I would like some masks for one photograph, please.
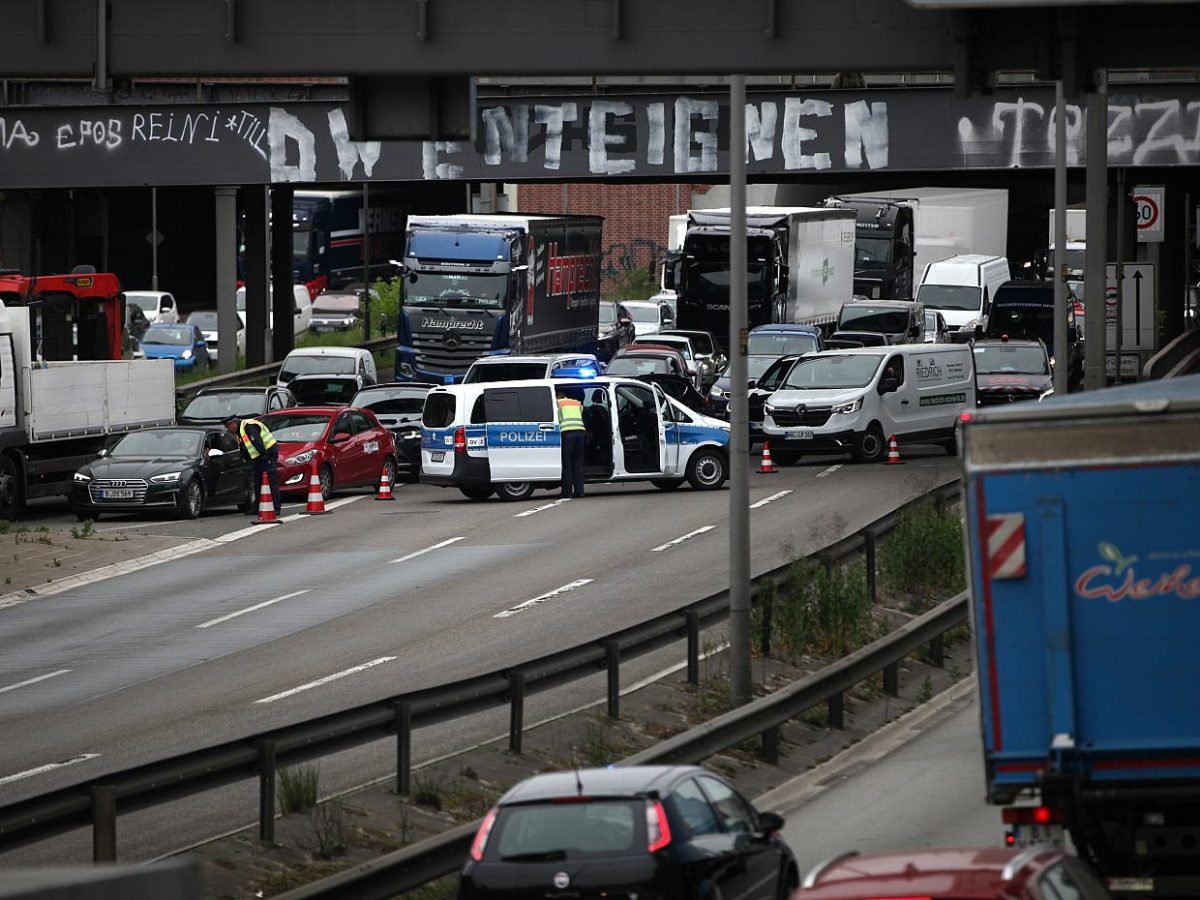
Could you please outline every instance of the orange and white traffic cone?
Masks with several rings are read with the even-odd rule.
[[[894,434],[890,437],[887,456],[884,465],[898,465],[903,464],[903,460],[899,456],[897,440]]]
[[[267,474],[263,473],[260,488],[258,514],[255,524],[275,524],[279,521],[276,514],[273,496]]]
[[[390,501],[395,499],[392,493],[390,475],[386,465],[382,471],[377,495],[374,500],[381,501]]]
[[[306,509],[306,515],[316,515],[325,514],[329,512],[325,507],[317,465],[315,461],[312,463]]]
[[[764,442],[760,466],[757,472],[763,474],[776,474],[778,470],[774,467],[772,458],[770,452],[768,442]]]

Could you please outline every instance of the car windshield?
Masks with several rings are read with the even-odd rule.
[[[878,368],[882,357],[874,354],[849,354],[845,355],[823,355],[799,359],[789,373],[782,389],[805,390],[842,389],[863,387],[870,383]]]
[[[526,804],[503,808],[495,824],[497,833],[487,846],[488,856],[511,862],[526,861],[530,862],[573,859],[596,855],[627,854],[633,850],[638,836],[638,813],[644,818],[644,801],[614,799],[564,803]]]
[[[937,331],[937,314],[934,312],[926,311],[924,318],[926,331]]]
[[[232,416],[243,417],[261,415],[266,409],[266,395],[262,392],[221,392],[209,394],[201,394],[192,399],[181,414],[187,418],[224,419]]]
[[[892,243],[890,239],[879,237],[857,237],[855,243],[856,266],[873,269],[882,268],[891,262],[892,256]]]
[[[1040,347],[1020,346],[976,346],[974,350],[976,370],[978,374],[1023,374],[1044,375],[1049,374],[1048,360],[1044,351]]]
[[[626,307],[635,322],[646,323],[658,323],[661,321],[660,310],[657,306],[647,306],[629,305]]]
[[[297,375],[308,374],[336,375],[345,374],[355,374],[358,359],[351,357],[324,355],[294,355],[287,358],[280,372],[281,378],[286,381]]]
[[[145,332],[140,343],[147,344],[154,344],[176,346],[190,346],[193,342],[192,328],[188,326],[153,325]]]
[[[266,417],[263,422],[279,442],[309,442],[318,440],[324,432],[330,421],[330,416],[314,414],[280,414]]]
[[[766,356],[749,356],[746,361],[748,378],[757,379],[776,361],[776,357]]]
[[[978,311],[981,306],[981,289],[976,286],[965,286],[924,284],[919,287],[916,299],[929,308],[943,310]]]
[[[754,355],[766,355],[776,357],[789,354],[798,354],[810,352],[817,350],[817,340],[815,335],[807,333],[752,333],[749,336],[748,348],[747,353]]]
[[[355,378],[312,377],[293,380],[289,386],[299,405],[347,405],[361,387]]]
[[[661,334],[655,338],[654,343],[659,343],[677,350],[686,360],[692,360],[693,356],[690,343],[685,339],[679,341],[666,339]]]
[[[1048,345],[1053,344],[1053,320],[1054,316],[1052,307],[1031,302],[1027,303],[1018,301],[1014,303],[994,304],[987,323],[987,333],[989,337],[999,337],[1006,334],[1015,339],[1039,339]]]
[[[863,331],[881,333],[901,333],[907,330],[910,313],[906,310],[897,310],[886,307],[863,306],[844,307],[839,318],[838,331]]]
[[[218,317],[216,312],[194,312],[189,315],[187,321],[189,325],[194,325],[204,331],[216,331],[218,328]]]
[[[609,325],[614,323],[617,319],[616,307],[612,304],[602,302],[599,306],[599,323],[603,325]]]
[[[197,431],[163,429],[133,432],[124,436],[113,448],[109,455],[114,458],[196,458],[199,454],[202,435]]]
[[[709,335],[703,332],[690,332],[681,336],[687,337],[697,354],[713,354],[715,349]]]
[[[427,389],[397,389],[397,390],[361,392],[352,399],[351,406],[369,409],[378,416],[411,415],[418,415],[422,412]]]
[[[504,309],[508,287],[508,276],[504,274],[448,273],[442,272],[417,272],[413,271],[404,279],[404,304],[412,306],[465,307]]]
[[[539,362],[526,362],[524,363],[503,363],[476,365],[472,366],[464,379],[464,383],[474,383],[538,379],[546,377],[546,364]]]
[[[667,361],[660,358],[627,356],[614,358],[605,371],[606,375],[639,377],[644,375],[661,374],[671,374],[671,370]]]

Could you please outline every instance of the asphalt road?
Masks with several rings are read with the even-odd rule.
[[[191,523],[152,523],[145,530],[227,540],[221,548],[1,610],[4,645],[0,668],[0,804],[119,769],[392,695],[491,671],[592,639],[711,593],[727,584],[728,491],[662,493],[647,485],[597,487],[584,500],[555,503],[552,493],[521,503],[470,503],[455,491],[403,485],[394,504],[359,496],[322,518],[297,518],[275,528],[247,528],[245,517],[219,514]],[[753,571],[762,571],[835,540],[958,473],[958,462],[932,449],[912,451],[905,467],[857,466],[834,459],[816,460],[752,480]],[[253,785],[238,785],[184,803],[121,818],[120,857],[147,859],[246,823],[255,815]],[[501,710],[419,732],[413,746],[418,758],[428,758],[504,732],[508,713]],[[382,742],[323,762],[322,786],[335,790],[387,774],[395,750]],[[5,864],[86,860],[90,845],[86,831],[5,855]],[[527,701],[528,721],[591,701],[603,689],[600,675],[594,682],[565,687]],[[680,659],[682,646],[624,665],[621,679],[628,684]]]

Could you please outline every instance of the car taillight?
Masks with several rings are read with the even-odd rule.
[[[460,453],[465,452],[466,446],[465,427],[458,427],[454,434],[454,449],[456,453]]]
[[[476,835],[470,851],[471,858],[477,862],[482,861],[485,849],[493,826],[497,815],[497,809],[493,808],[486,814]]]
[[[658,800],[649,800],[646,805],[647,843],[649,852],[653,853],[666,847],[671,843],[671,835],[666,815],[662,805]]]
[[[1056,808],[1041,806],[1035,807],[1009,807],[1002,810],[1003,823],[1008,824],[1026,825],[1043,824],[1061,824],[1064,820],[1062,811]]]

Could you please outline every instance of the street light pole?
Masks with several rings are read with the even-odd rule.
[[[1070,370],[1066,287],[1067,265],[1066,230],[1066,199],[1067,195],[1066,174],[1066,119],[1063,80],[1056,81],[1055,154],[1055,169],[1054,192],[1055,197],[1054,260],[1054,307],[1053,352],[1055,364],[1053,372],[1053,383],[1055,396],[1067,395]]]

